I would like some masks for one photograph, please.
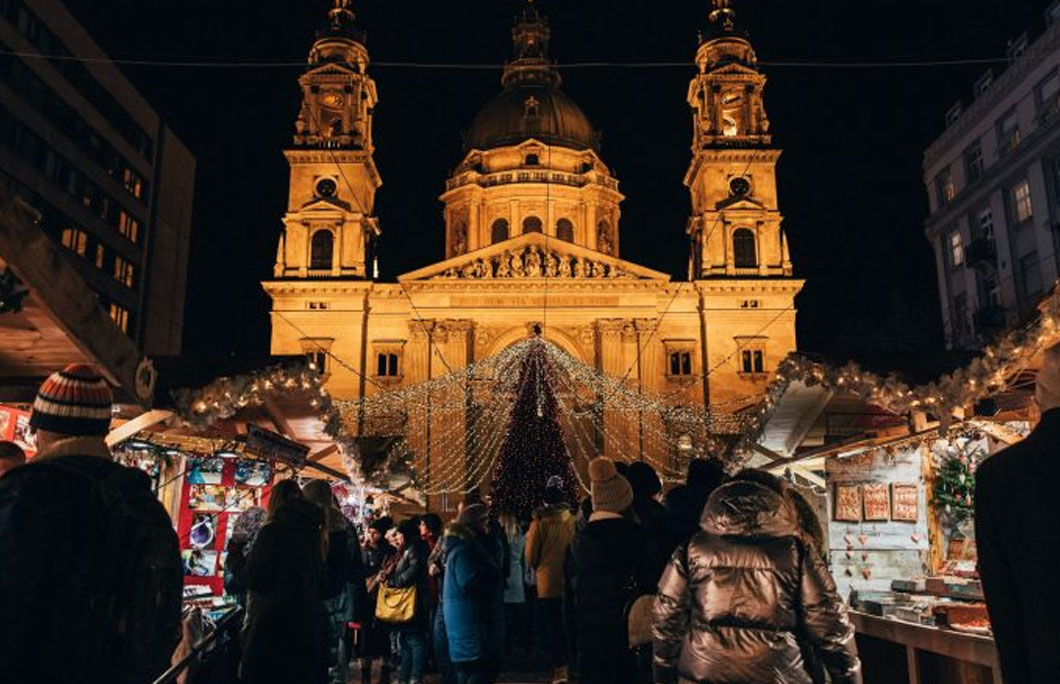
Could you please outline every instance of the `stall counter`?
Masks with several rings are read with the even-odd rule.
[[[878,617],[852,609],[849,614],[857,633],[865,684],[981,684],[1003,684],[994,640],[990,637],[964,633],[895,619]]]

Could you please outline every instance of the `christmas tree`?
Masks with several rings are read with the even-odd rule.
[[[528,518],[535,507],[541,505],[546,482],[553,476],[560,476],[567,501],[576,504],[578,491],[570,456],[566,447],[558,419],[558,406],[552,382],[552,374],[556,372],[546,355],[543,341],[531,345],[521,365],[516,399],[512,408],[494,477],[492,488],[493,502],[499,512],[513,514],[521,518]]]

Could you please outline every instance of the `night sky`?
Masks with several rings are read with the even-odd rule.
[[[959,97],[966,97],[985,66],[827,68],[767,65],[766,104],[777,144],[785,150],[779,165],[780,201],[797,276],[809,281],[797,302],[800,349],[838,359],[855,358],[901,369],[942,350],[933,255],[921,231],[927,208],[921,168],[922,150],[942,132],[944,111]],[[280,151],[289,143],[299,102],[298,67],[227,68],[126,66],[122,67],[198,159],[185,334],[185,354],[203,358],[254,358],[268,354],[268,303],[257,282],[270,276],[286,201],[287,167]],[[690,114],[684,99],[693,68],[697,29],[707,25],[708,1],[651,3],[605,0],[539,0],[553,27],[553,57],[560,62],[687,62],[689,67],[564,69],[564,87],[603,134],[602,155],[626,194],[621,223],[622,257],[685,279],[687,270],[686,222],[691,202],[681,181],[690,159]],[[381,100],[376,112],[376,159],[384,181],[376,200],[384,235],[380,255],[383,280],[442,259],[444,232],[438,195],[461,154],[461,134],[479,107],[499,91],[500,64],[510,55],[510,23],[519,3],[514,0],[399,1],[353,0],[373,61],[497,65],[495,70],[373,66]],[[894,0],[822,1],[741,0],[735,5],[762,62],[890,62],[1002,57],[1007,40],[1028,29],[1038,33],[1046,0],[900,3]],[[70,4],[97,41],[115,59],[290,62],[304,60],[330,1],[254,2],[108,0]]]

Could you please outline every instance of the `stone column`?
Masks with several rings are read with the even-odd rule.
[[[597,319],[595,323],[596,333],[596,350],[597,368],[602,372],[620,381],[628,366],[623,365],[625,355],[623,332],[629,322],[624,319]],[[620,450],[625,448],[623,435],[624,423],[622,414],[614,409],[605,405],[600,407],[602,412],[599,421],[601,432],[598,436],[597,441],[601,454],[612,459],[622,459],[624,455]],[[609,397],[605,394],[599,398],[606,401]]]
[[[474,436],[471,431],[472,399],[469,383],[454,384],[443,393],[446,406],[459,407],[437,416],[439,430],[444,430],[446,435],[445,446],[449,453],[444,455],[439,447],[437,462],[441,465],[444,459],[446,469],[455,468],[453,477],[462,482],[471,474],[471,456],[476,445],[471,442]],[[454,372],[459,372],[474,361],[474,325],[472,320],[457,320],[446,320],[439,323],[438,327],[443,328],[446,339],[445,345],[439,343],[439,348],[443,350],[450,369]],[[443,366],[438,376],[450,372]],[[454,464],[449,459],[461,459],[460,464]],[[446,506],[447,510],[455,506],[455,502],[449,501],[452,505]],[[452,494],[446,498],[452,500]]]
[[[409,342],[406,346],[403,370],[404,382],[405,387],[425,382],[430,375],[431,355],[429,332],[434,326],[434,320],[416,320],[409,320]],[[431,420],[430,399],[428,398],[422,406],[409,406],[406,435],[410,448],[416,456],[414,463],[417,472],[424,481],[429,482],[431,465],[428,444]],[[368,364],[374,373],[374,359]]]

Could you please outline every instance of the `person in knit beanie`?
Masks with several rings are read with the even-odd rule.
[[[567,611],[570,622],[568,628],[577,638],[576,656],[573,663],[579,684],[634,684],[643,680],[644,669],[628,646],[625,608],[638,595],[650,593],[658,578],[651,567],[652,543],[646,531],[637,523],[633,508],[634,493],[630,482],[617,471],[615,462],[600,456],[589,463],[588,472],[593,510],[588,523],[574,538],[567,561]]]
[[[29,422],[37,437],[38,454],[33,462],[12,470],[0,480],[0,597],[4,619],[0,621],[0,682],[151,682],[165,670],[180,638],[183,570],[176,533],[167,512],[152,491],[147,474],[115,463],[104,439],[110,428],[113,391],[95,367],[74,363],[48,377],[39,388]]]

